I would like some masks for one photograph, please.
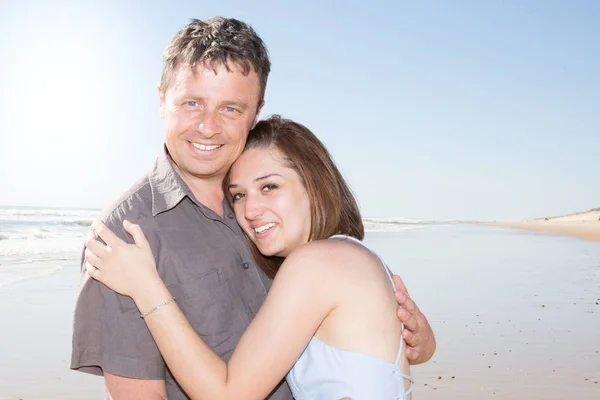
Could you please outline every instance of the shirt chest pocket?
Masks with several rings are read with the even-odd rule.
[[[220,269],[211,269],[196,276],[185,279],[175,284],[169,285],[169,289],[194,329],[210,347],[222,356],[232,351],[248,324],[240,316],[240,307],[243,308],[238,298],[234,296],[231,292],[229,283]]]

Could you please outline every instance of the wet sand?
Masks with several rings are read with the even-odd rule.
[[[442,227],[434,234],[433,229],[417,231],[389,242],[381,254],[392,269],[402,275],[411,294],[428,317],[436,335],[438,346],[436,353],[429,363],[411,368],[415,380],[414,399],[425,400],[459,399],[478,400],[496,399],[593,400],[600,399],[600,263],[600,247],[596,241],[581,240],[575,237],[496,227]]]
[[[0,327],[0,400],[97,400],[104,399],[103,379],[93,376],[69,370],[71,346],[72,318],[79,279],[77,260],[54,262],[55,267],[62,269],[51,275],[24,280],[0,287],[0,313],[2,320]]]

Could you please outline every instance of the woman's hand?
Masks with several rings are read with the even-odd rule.
[[[436,341],[431,327],[427,319],[416,304],[411,298],[402,280],[398,275],[393,276],[394,283],[397,289],[395,293],[396,300],[401,307],[397,311],[397,316],[403,323],[405,327],[402,334],[406,344],[406,355],[411,365],[414,365],[426,362],[432,357],[435,352],[436,346]]]
[[[139,294],[153,290],[157,284],[163,284],[157,271],[154,258],[148,242],[140,227],[125,220],[123,224],[124,228],[134,239],[135,244],[128,244],[119,238],[100,221],[95,220],[92,224],[85,243],[86,248],[85,255],[87,272],[92,278],[104,284],[116,292],[131,297],[135,300]]]

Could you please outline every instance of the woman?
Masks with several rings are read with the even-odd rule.
[[[156,271],[154,259],[146,239],[138,226],[125,222],[125,228],[135,240],[135,245],[128,245],[95,221],[94,227],[101,227],[104,244],[90,236],[86,242],[87,269],[91,276],[116,291],[133,298],[171,371],[189,397],[205,399],[264,399],[285,375],[296,400],[309,399],[406,399],[410,394],[412,384],[407,360],[402,350],[401,323],[396,317],[397,304],[390,273],[380,258],[361,244],[364,233],[361,217],[355,199],[322,143],[304,126],[275,116],[258,123],[249,135],[244,152],[231,168],[224,182],[224,191],[235,212],[237,220],[251,241],[257,261],[274,281],[264,304],[240,340],[229,362],[222,361],[193,330]]]

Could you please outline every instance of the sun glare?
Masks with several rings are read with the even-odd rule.
[[[28,175],[39,173],[40,168],[61,172],[72,168],[71,163],[72,155],[82,152],[93,139],[90,130],[95,130],[102,115],[102,106],[108,99],[107,78],[102,75],[107,62],[102,60],[97,37],[92,37],[93,29],[75,26],[77,19],[58,16],[45,19],[46,25],[36,25],[34,30],[23,30],[25,36],[14,42],[12,52],[14,61],[9,67],[11,79],[9,91],[10,95],[6,105],[8,109],[8,128],[3,135],[9,135],[6,139],[17,151],[7,156],[18,158],[14,160],[22,173]]]
[[[108,107],[115,107],[115,71],[119,64],[115,62],[115,48],[117,29],[111,29],[105,22],[74,14],[70,15],[48,13],[41,17],[21,18],[25,23],[11,27],[5,58],[4,69],[5,94],[0,100],[0,105],[6,117],[0,123],[2,173],[13,191],[31,192],[31,184],[38,186],[35,192],[46,193],[59,190],[72,190],[76,183],[85,179],[86,172],[84,165],[95,150],[102,135],[106,136],[107,128],[115,119],[105,117],[113,114]],[[45,200],[39,199],[31,202],[42,204]]]

